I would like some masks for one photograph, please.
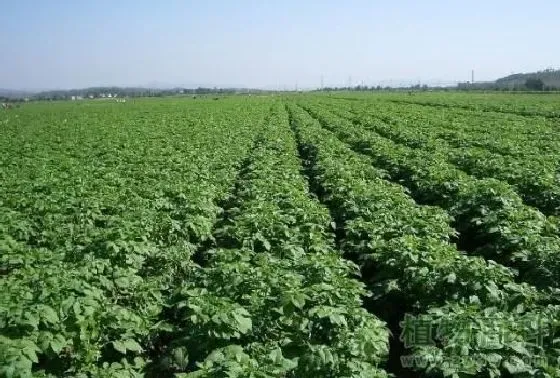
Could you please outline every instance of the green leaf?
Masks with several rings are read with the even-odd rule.
[[[126,288],[130,286],[130,281],[128,277],[120,277],[115,280],[115,284],[120,288]]]
[[[126,354],[126,345],[121,341],[113,341],[112,344],[116,351],[117,350],[119,352],[123,354]]]
[[[62,335],[59,334],[54,337],[54,339],[50,341],[50,345],[54,353],[59,354],[66,344],[66,341]]]
[[[271,246],[270,242],[266,239],[263,238],[262,240],[264,248],[268,251],[270,251],[271,247]]]
[[[55,324],[59,322],[59,318],[55,311],[51,307],[47,306],[43,306],[41,309],[42,311],[42,315],[43,319],[44,319],[50,323]]]
[[[22,350],[22,354],[28,358],[30,360],[35,363],[38,363],[38,358],[36,352],[40,350],[34,345],[27,345],[29,346],[25,346]]]
[[[516,352],[523,355],[528,356],[530,355],[529,351],[526,349],[524,345],[520,342],[519,342],[516,341],[509,344],[509,347]]]
[[[128,350],[136,352],[140,352],[143,350],[141,346],[135,340],[131,339],[128,339],[124,341],[124,347]]]
[[[235,312],[234,317],[236,320],[238,325],[238,329],[242,334],[246,334],[248,332],[252,329],[252,322],[251,318],[242,316],[236,313]]]
[[[301,309],[305,306],[306,298],[307,298],[305,294],[299,293],[297,293],[292,296],[292,302],[295,307]]]
[[[187,349],[184,347],[179,347],[174,349],[173,348],[172,355],[174,364],[176,365],[182,370],[186,369],[188,365],[188,356]]]

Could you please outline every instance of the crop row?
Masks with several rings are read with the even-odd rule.
[[[413,101],[400,99],[392,100],[397,103],[402,104],[412,104],[430,107],[456,109],[460,109],[470,111],[502,113],[500,114],[510,115],[532,117],[544,117],[554,119],[560,117],[560,113],[557,110],[554,95],[543,99],[548,101],[548,103],[542,101],[535,103],[535,101],[519,101],[512,103],[497,102],[497,103],[488,102],[489,97],[487,96],[479,101],[469,103],[465,103],[464,99],[458,101],[454,101],[435,99],[430,99]]]
[[[365,294],[364,285],[352,277],[358,273],[357,267],[335,251],[329,213],[309,193],[307,183],[300,172],[301,167],[285,110],[276,105],[241,172],[231,198],[224,204],[225,212],[214,232],[216,247],[204,252],[204,265],[190,281],[185,282],[174,296],[171,317],[176,329],[171,330],[167,361],[173,361],[172,367],[190,377],[230,377],[383,377],[388,374],[378,367],[388,353],[388,331],[385,324],[362,308],[361,296]]]
[[[352,113],[337,109],[336,114],[352,119],[356,123],[381,135],[397,143],[413,148],[420,148],[440,155],[462,170],[478,178],[495,178],[508,183],[513,186],[527,204],[535,207],[547,215],[560,215],[560,187],[556,171],[559,156],[557,150],[547,156],[540,153],[532,152],[513,157],[491,152],[483,148],[477,148],[472,146],[454,147],[438,137],[437,132],[438,128],[432,124],[428,127],[423,127],[415,121],[406,121],[406,126],[402,124],[402,120],[376,111],[375,113],[365,112]],[[469,140],[476,140],[476,137],[469,136]],[[542,146],[538,146],[538,150],[542,152]]]
[[[155,111],[146,120],[143,107],[129,109],[125,114],[109,114],[93,123],[88,118],[96,108],[81,112],[73,112],[9,124],[6,131],[10,138],[1,144],[0,244],[2,252],[0,259],[0,375],[9,377],[83,375],[104,377],[115,376],[137,376],[149,366],[160,332],[166,328],[162,311],[172,289],[190,276],[196,266],[191,259],[199,244],[211,236],[212,226],[220,209],[215,203],[225,194],[235,177],[237,167],[250,145],[255,130],[244,126],[259,122],[265,109],[248,113],[246,109],[224,109],[224,115],[208,122],[205,108],[192,109],[190,115]],[[208,150],[207,145],[224,145],[218,154]],[[238,125],[233,131],[222,128],[230,122]]]
[[[416,357],[434,356],[433,362],[428,365],[428,371],[450,374],[462,373],[472,376],[496,374],[525,355],[518,350],[529,346],[531,340],[515,337],[515,341],[495,349],[490,348],[481,341],[460,342],[460,324],[465,324],[465,320],[479,318],[474,333],[485,332],[492,317],[509,320],[511,324],[504,322],[498,332],[513,332],[520,336],[523,332],[522,317],[536,319],[542,313],[556,314],[560,308],[542,306],[537,302],[547,298],[532,287],[514,282],[514,274],[506,268],[495,263],[462,254],[448,241],[452,232],[448,227],[448,216],[438,208],[417,205],[399,185],[386,181],[386,173],[371,166],[368,160],[352,151],[301,109],[293,105],[289,107],[292,118],[292,125],[296,129],[301,152],[306,161],[307,170],[317,194],[330,208],[343,233],[341,242],[344,252],[359,261],[364,272],[364,278],[374,295],[373,310],[392,320],[402,319],[405,312],[414,313],[430,324],[436,325],[446,321],[449,326],[445,338],[452,341],[441,347],[417,347],[414,351]],[[474,364],[467,369],[453,364],[453,353],[460,353]],[[519,372],[527,373],[532,368],[527,365],[520,368]],[[543,352],[532,349],[533,354]],[[477,365],[473,361],[485,361]]]
[[[557,152],[559,144],[555,137],[555,126],[542,120],[512,119],[467,113],[463,114],[452,111],[446,112],[431,112],[421,107],[400,107],[393,105],[378,107],[380,111],[377,115],[391,123],[402,121],[408,122],[413,129],[417,127],[425,131],[444,132],[440,135],[445,137],[447,132],[456,135],[454,140],[464,146],[478,146],[487,148],[493,152],[519,157],[542,155],[546,157],[551,157]]]
[[[515,283],[513,273],[506,268],[478,257],[471,257],[460,253],[448,240],[451,232],[448,228],[446,214],[437,208],[417,205],[400,186],[386,181],[386,173],[372,167],[368,160],[351,151],[332,134],[321,128],[317,121],[295,106],[290,106],[292,124],[297,131],[301,152],[307,163],[308,171],[319,197],[327,203],[344,233],[342,243],[344,252],[360,261],[364,272],[364,278],[374,295],[373,310],[392,320],[402,319],[405,311],[414,313],[433,326],[445,321],[449,326],[445,337],[453,341],[442,347],[417,347],[414,351],[416,357],[437,356],[428,367],[429,371],[450,374],[462,373],[472,376],[487,374],[499,374],[500,370],[508,370],[507,365],[524,356],[515,349],[529,348],[530,340],[521,338],[493,350],[481,341],[460,342],[460,325],[469,319],[478,318],[479,322],[473,332],[484,332],[490,317],[509,319],[517,329],[513,331],[503,323],[499,332],[515,332],[518,336],[523,333],[522,317],[537,319],[541,313],[557,314],[558,307],[543,307],[537,302],[547,298],[532,287]],[[464,367],[453,365],[453,355],[462,349],[464,359],[485,362],[461,371]],[[531,366],[524,366],[519,370],[527,373]],[[500,357],[492,360],[490,353]],[[539,353],[543,351],[532,349],[532,353]],[[532,311],[521,315],[532,307]]]
[[[413,129],[423,132],[432,132],[435,137],[446,140],[455,147],[481,147],[495,153],[517,157],[536,157],[553,159],[560,145],[555,137],[556,129],[554,124],[538,118],[534,119],[523,117],[508,117],[501,114],[496,115],[455,109],[445,110],[410,104],[396,104],[382,99],[363,101],[352,101],[336,99],[324,99],[320,102],[334,109],[356,113],[361,116],[380,120],[391,125],[407,126]]]
[[[540,287],[559,286],[560,262],[557,255],[560,250],[560,239],[555,235],[556,231],[543,214],[523,204],[522,200],[508,184],[492,179],[475,179],[446,162],[444,158],[430,152],[399,145],[375,133],[353,124],[349,121],[320,108],[306,106],[316,116],[324,126],[335,133],[355,149],[369,156],[374,164],[387,170],[393,180],[403,183],[421,203],[437,205],[447,210],[454,219],[453,223],[459,234],[458,242],[461,248],[519,269],[523,280]]]
[[[542,119],[528,119],[524,117],[517,117],[509,118],[502,115],[490,115],[486,113],[463,112],[454,110],[444,111],[418,106],[401,106],[384,102],[367,109],[364,103],[353,103],[355,110],[361,109],[391,124],[404,122],[409,123],[411,128],[419,128],[426,131],[435,131],[440,136],[463,146],[480,146],[500,154],[523,157],[534,156],[553,157],[557,152],[559,144],[555,137],[555,125]]]

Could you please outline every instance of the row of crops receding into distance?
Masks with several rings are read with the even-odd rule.
[[[378,378],[385,377],[560,377],[560,97],[556,95],[457,93],[368,94],[334,93],[250,97],[139,99],[121,103],[98,100],[72,102],[30,103],[0,112],[0,377],[310,377]]]

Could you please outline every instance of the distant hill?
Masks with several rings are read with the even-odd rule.
[[[498,79],[495,83],[498,87],[503,88],[519,88],[524,87],[527,80],[530,79],[539,79],[543,82],[545,87],[557,89],[560,89],[560,70],[548,69],[547,70],[531,73],[524,73],[514,74]]]

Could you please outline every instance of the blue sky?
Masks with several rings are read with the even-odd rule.
[[[468,80],[472,68],[478,81],[492,79],[514,72],[524,72],[560,66],[560,51],[558,47],[560,3],[556,0],[510,1],[500,0],[471,1],[353,0],[339,1],[289,0],[277,1],[221,0],[194,1],[164,0],[159,1],[131,0],[110,1],[22,0],[0,0],[0,88],[25,89],[74,88],[103,85],[172,85],[245,86],[267,88],[319,87],[322,75],[325,85],[342,85],[348,82],[374,84]]]

